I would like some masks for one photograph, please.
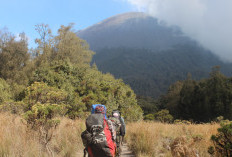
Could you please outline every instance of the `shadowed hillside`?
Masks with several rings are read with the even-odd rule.
[[[196,42],[185,36],[178,27],[172,26],[166,26],[164,22],[160,22],[156,19],[143,13],[126,13],[111,17],[99,23],[78,32],[77,35],[86,40],[90,44],[90,48],[97,52],[93,57],[93,62],[98,66],[99,70],[105,73],[109,72],[117,78],[122,78],[126,83],[130,85],[137,95],[153,97],[156,98],[165,93],[171,84],[177,81],[186,79],[188,73],[190,73],[193,79],[197,80],[208,77],[208,75],[212,67],[218,65],[221,67],[221,71],[229,77],[231,74],[231,64],[226,64],[219,60],[219,58],[204,48]]]

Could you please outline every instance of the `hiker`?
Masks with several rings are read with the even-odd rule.
[[[116,136],[115,132],[114,127],[111,121],[107,119],[106,114],[106,108],[105,106],[100,104],[95,104],[97,105],[92,105],[92,110],[91,114],[86,120],[86,129],[81,135],[83,143],[85,147],[84,152],[84,157],[86,156],[86,152],[88,152],[88,157],[115,157],[116,149],[116,144],[114,141],[116,140]]]
[[[121,116],[121,114],[118,110],[114,110],[113,109],[112,114],[109,119],[113,122],[116,132],[116,143],[117,147],[116,151],[117,149],[116,154],[118,156],[120,156],[121,152],[121,147],[123,140],[123,139],[125,135],[125,124],[124,120]]]
[[[126,128],[124,119],[121,115],[121,112],[117,110],[113,110],[112,112],[112,116],[114,116],[115,113],[118,113],[119,115],[119,119],[121,124],[120,133],[121,136],[124,137],[126,132]]]

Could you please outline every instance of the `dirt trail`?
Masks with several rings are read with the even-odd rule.
[[[130,151],[127,145],[127,144],[124,143],[122,147],[122,152],[120,157],[135,157],[135,156],[132,151]],[[79,157],[83,157],[83,152],[78,152],[77,155]]]
[[[127,145],[128,144],[123,144],[122,148],[122,152],[120,157],[135,157],[135,156],[132,151],[130,151]]]

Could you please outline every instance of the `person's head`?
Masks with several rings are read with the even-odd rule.
[[[112,116],[118,118],[119,117],[119,113],[115,112],[115,114],[114,112]]]
[[[95,113],[105,114],[105,108],[102,106],[96,106],[95,111]]]
[[[112,116],[114,117],[118,117],[116,118],[120,117],[120,112],[117,110],[113,110],[112,112]]]

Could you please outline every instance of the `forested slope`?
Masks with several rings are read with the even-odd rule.
[[[215,55],[190,38],[184,35],[179,27],[166,25],[165,22],[143,13],[134,12],[122,14],[111,17],[85,29],[78,32],[77,35],[86,40],[90,44],[90,48],[97,52],[93,57],[93,61],[97,66],[99,70],[105,73],[109,72],[117,78],[122,78],[126,83],[130,85],[137,95],[141,96],[157,98],[161,95],[166,93],[169,86],[176,81],[185,79],[188,73],[191,73],[193,79],[197,80],[208,77],[208,75],[212,67],[217,65],[221,66],[221,72],[228,76],[232,76],[232,68],[231,64],[224,63]]]

